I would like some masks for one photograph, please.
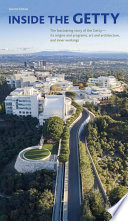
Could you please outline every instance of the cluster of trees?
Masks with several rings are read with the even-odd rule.
[[[44,141],[59,141],[60,137],[61,138],[63,131],[63,127],[64,123],[62,119],[60,117],[56,116],[52,117],[50,117],[50,118],[46,120],[43,126],[43,131],[42,129],[44,139],[46,140]]]
[[[118,186],[111,190],[109,194],[109,198],[111,205],[113,205],[117,203],[128,191],[127,187],[121,186],[122,185]]]
[[[109,206],[105,205],[105,204],[101,195],[98,189],[93,189],[87,194],[86,195],[84,201],[84,203],[82,205],[82,211],[81,209],[82,215],[82,221],[109,221],[111,217],[107,211],[106,213],[106,208]]]
[[[92,188],[94,184],[94,176],[92,170],[92,165],[91,165],[89,157],[86,151],[86,148],[84,143],[80,142],[79,144],[80,156],[80,170],[82,185],[83,193],[85,196],[87,192],[88,193]]]
[[[68,161],[70,152],[69,143],[69,139],[70,135],[69,130],[69,126],[65,126],[63,131],[61,143],[61,150],[60,154],[59,159],[60,162],[64,162],[63,163]]]
[[[95,106],[89,102],[85,102],[84,107],[88,108],[88,110],[94,113],[96,117],[97,116],[102,116],[107,114],[108,115],[112,117],[113,119],[121,121],[127,121],[128,123],[128,90],[127,88],[122,92],[114,92],[114,94],[112,96],[111,103],[99,105]]]
[[[10,94],[11,90],[11,88],[7,85],[6,80],[4,77],[0,77],[0,114],[4,113],[5,109],[4,101],[7,95],[8,96]]]
[[[64,163],[68,161],[70,152],[69,145],[69,128],[71,124],[76,120],[74,119],[77,119],[82,111],[82,107],[79,105],[74,101],[72,101],[72,105],[76,108],[76,112],[72,115],[72,117],[67,120],[65,125],[64,126],[63,134],[62,137],[61,146],[61,150],[59,158],[59,161]]]
[[[73,70],[70,70],[70,73],[66,74],[66,79],[70,81],[72,81],[74,86],[79,86],[81,88],[82,85],[82,88],[87,86],[87,82],[89,77],[93,77],[93,76],[92,74],[88,74],[86,73],[85,75],[86,70],[85,72],[85,68],[83,72],[83,70],[76,69],[78,70],[75,69],[72,74],[71,71]]]
[[[112,98],[113,103],[99,106],[94,106],[86,101],[85,107],[86,107],[98,117],[94,121],[89,123],[85,130],[86,130],[86,134],[88,143],[88,147],[92,156],[99,174],[104,186],[107,191],[111,205],[113,205],[119,201],[127,192],[128,184],[128,127],[127,123],[128,93],[127,89],[122,93],[115,93]],[[99,198],[95,191],[88,195],[84,204],[82,208],[83,220],[109,220],[110,216],[103,210],[102,204],[100,205],[101,200],[99,199],[98,205],[100,208],[96,210],[95,206],[97,207],[97,201],[94,205],[91,201],[93,194],[93,203],[95,200],[95,193],[97,196],[96,200]],[[93,204],[94,208],[91,208]],[[98,212],[100,211],[100,214],[96,213]]]
[[[67,120],[66,125],[70,126],[74,121],[74,120],[78,118],[82,111],[82,107],[74,101],[72,101],[72,105],[76,108],[76,112],[72,115],[72,117]]]
[[[32,220],[39,221],[43,220],[50,221],[52,216],[53,203],[53,199],[54,185],[56,173],[45,171],[39,171],[35,173],[25,175],[14,172],[14,165],[10,164],[10,160],[11,160],[23,149],[29,146],[33,146],[38,144],[40,140],[42,133],[42,127],[37,128],[38,122],[37,118],[25,117],[21,117],[10,115],[5,115],[4,110],[4,102],[5,98],[11,91],[11,90],[6,83],[5,79],[1,78],[0,81],[0,111],[1,115],[0,124],[0,183],[0,191],[1,195],[0,200],[0,221],[13,221],[17,220],[22,221]],[[63,120],[62,123],[62,133],[63,131]],[[54,138],[57,139],[57,136]],[[5,167],[7,164],[7,168]]]
[[[127,81],[128,79],[126,77],[124,72],[117,72],[116,71],[115,76],[119,81]]]
[[[113,120],[110,116],[101,116],[103,117],[96,118],[94,122],[90,123],[89,124],[86,128],[86,132],[88,144],[88,147],[93,158],[99,174],[104,185],[108,193],[115,187],[119,184],[121,185],[128,186],[128,153],[128,127],[127,123],[120,121]]]
[[[124,92],[120,93],[115,93],[113,101],[113,105],[116,106],[116,113],[115,117],[125,117],[127,120],[128,122],[128,90],[127,88]]]
[[[83,200],[82,202],[81,213],[82,221],[91,221],[95,220],[99,221],[100,220],[104,221],[108,221],[110,218],[109,214],[105,211],[106,206],[100,193],[99,190],[97,190],[93,189],[94,185],[94,177],[92,169],[92,166],[88,155],[86,151],[86,148],[84,143],[80,142],[79,144],[80,152],[80,170],[82,185]]]
[[[65,94],[66,96],[72,99],[76,97],[76,93],[75,92],[67,91]]]
[[[55,180],[55,174],[56,173],[43,170],[39,171],[32,174],[18,174],[16,173],[10,176],[8,175],[4,175],[0,176],[0,188],[2,191],[3,197],[0,198],[0,220],[3,221],[13,221],[17,220],[24,221],[30,220],[41,221],[41,220],[46,221],[51,221],[53,205],[53,180]]]
[[[91,103],[87,101],[87,102],[84,103],[86,104],[82,105],[85,107],[90,111],[96,115],[94,116],[100,116],[101,114],[101,107],[99,106],[95,106]]]
[[[110,116],[114,119],[116,120],[127,121],[128,123],[128,90],[127,88],[122,92],[114,92],[112,96],[111,103],[99,105],[97,106],[93,106],[91,103],[87,102],[86,102],[84,106],[86,107],[97,116],[109,115]]]
[[[0,103],[2,103],[5,99],[7,95],[11,92],[11,88],[7,85],[6,80],[4,77],[0,77],[0,96],[1,94],[0,99]]]
[[[110,66],[110,68],[107,66],[109,65],[103,67],[103,63],[100,67],[99,64],[98,62],[98,64],[94,64],[94,65],[88,68],[87,67],[81,68],[80,67],[78,68],[70,69],[70,72],[68,69],[67,72],[64,74],[66,75],[66,79],[72,81],[74,85],[75,86],[79,86],[80,88],[82,84],[84,88],[85,87],[88,86],[88,79],[91,78],[96,77],[96,78],[101,76],[111,76],[109,75],[115,76],[117,80],[123,81],[127,83],[128,81],[127,70],[124,72],[123,72],[119,70],[121,66],[120,67],[120,63],[118,67],[116,67],[114,63],[113,67]],[[108,71],[108,67],[109,69]]]
[[[88,192],[85,196],[84,202],[82,204],[82,211],[81,209],[82,217],[82,221],[109,221],[111,217],[111,215],[105,210],[110,206],[105,204],[102,197],[100,193],[96,188],[96,190],[92,189],[92,190]],[[119,201],[127,192],[127,188],[122,186],[119,186],[110,191],[109,197],[111,205],[113,205]]]
[[[6,114],[2,115],[2,119],[0,122],[0,169],[4,169],[2,168],[11,160],[23,149],[29,146],[37,145],[39,143],[42,132],[42,131],[41,127],[37,129],[38,120],[36,118],[26,117],[21,117],[10,115],[4,115]]]

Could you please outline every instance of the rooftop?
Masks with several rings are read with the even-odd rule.
[[[39,94],[38,90],[37,90],[32,87],[27,87],[23,88],[18,88],[11,92],[10,95],[13,96],[27,96],[30,95],[28,96],[33,95]]]
[[[44,110],[42,114],[44,116],[52,116],[50,115],[58,116],[63,115],[64,107],[65,96],[63,95],[47,95],[46,97],[45,95],[44,106]]]

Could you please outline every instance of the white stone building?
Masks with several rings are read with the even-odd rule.
[[[7,78],[7,81],[6,79],[8,85],[12,88],[21,88],[29,86],[34,82],[37,81],[37,77],[35,77],[33,72],[24,72],[26,73],[16,74],[14,75],[9,78]]]
[[[59,87],[60,88],[60,92],[63,93],[65,93],[67,91],[74,90],[73,83],[64,79],[64,75],[62,73],[62,76],[60,75],[51,76],[46,78],[45,81],[37,81],[31,84],[32,86],[33,84],[33,87],[37,89],[39,88],[39,89],[43,94],[47,94],[48,95],[50,91],[52,86],[55,85]]]
[[[119,92],[123,91],[123,88],[120,82],[116,80],[117,79],[113,76],[101,76],[97,78],[90,78],[88,79],[88,83],[94,85],[101,84],[102,87],[111,89],[111,90],[115,91],[119,91]]]
[[[46,78],[46,82],[56,83],[59,82],[65,81],[65,75],[63,74],[54,74],[56,75],[52,75]]]
[[[43,107],[44,99],[38,91],[31,87],[27,87],[23,88],[18,88],[14,90],[14,91],[10,93],[10,95],[6,97],[5,104],[6,114],[11,114],[21,116],[26,116],[30,115],[30,116],[38,118],[39,114],[39,113],[43,111]]]
[[[71,108],[71,99],[67,98],[63,95],[47,95],[49,96],[45,96],[44,104],[43,108],[43,112],[41,114],[40,112],[39,119],[40,125],[43,125],[44,120],[49,118],[50,117],[57,116],[61,118],[65,121],[67,116],[68,116]]]
[[[56,74],[53,76],[49,74],[49,72],[23,72],[19,74],[16,74],[7,79],[7,84],[10,85],[11,88],[21,88],[31,86],[38,90],[39,87],[39,91],[40,91],[44,94],[49,94],[51,86],[56,85],[57,85],[60,87],[60,91],[63,92],[67,91],[72,90],[73,86],[73,83],[69,81],[65,80],[65,75],[63,74]]]
[[[48,117],[56,116],[60,117],[65,121],[66,118],[70,111],[71,107],[71,101],[70,99],[65,97],[65,95],[50,95],[43,97],[42,97],[40,92],[32,87],[26,87],[24,88],[18,88],[11,92],[9,96],[7,96],[5,102],[5,106],[6,114],[11,114],[19,116],[30,116],[35,117],[40,120],[39,121],[42,126],[44,121],[44,120],[50,118]]]
[[[71,90],[72,86],[73,88],[73,83],[69,81],[65,80],[65,75],[63,74],[57,74],[59,75],[55,74],[57,75],[46,78],[46,80],[45,84],[50,85],[50,87],[53,85],[58,85],[59,86],[61,91],[63,92]]]
[[[95,86],[89,86],[91,87],[86,87],[85,90],[81,90],[80,93],[80,97],[83,98],[85,102],[88,101],[94,104],[96,104],[100,103],[101,99],[102,100],[110,99],[112,95],[111,90],[107,88]]]

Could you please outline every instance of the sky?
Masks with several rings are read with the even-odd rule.
[[[104,51],[113,52],[128,52],[128,10],[128,0],[81,0],[77,1],[71,0],[66,0],[62,1],[58,0],[17,0],[5,0],[0,2],[0,54],[10,54],[25,53],[43,51],[54,51],[63,50],[85,52],[95,52],[99,51],[106,52]],[[50,35],[51,29],[74,30],[85,30],[87,31],[81,34],[88,34],[87,29],[96,31],[92,34],[99,33],[95,30],[104,30],[103,34],[116,35],[116,37],[84,37],[79,39],[79,42],[50,42]],[[103,24],[103,20],[102,16],[98,20],[98,24],[93,24],[93,20],[91,18],[92,24],[76,24],[72,22],[72,16],[77,13],[82,13],[82,15],[85,13],[120,13],[117,24],[113,24],[111,16],[108,20],[108,24]],[[45,16],[45,24],[9,24],[8,20],[9,16],[19,16]],[[46,16],[69,16],[70,24],[50,24]],[[25,9],[27,10],[21,10],[21,8]]]

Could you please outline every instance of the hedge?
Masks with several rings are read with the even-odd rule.
[[[64,163],[68,161],[69,159],[70,149],[69,144],[69,140],[70,136],[69,129],[70,125],[77,119],[82,111],[82,107],[79,105],[74,101],[72,101],[72,105],[76,108],[76,112],[73,114],[71,118],[67,120],[63,130],[61,145],[61,150],[59,158],[59,161]]]

